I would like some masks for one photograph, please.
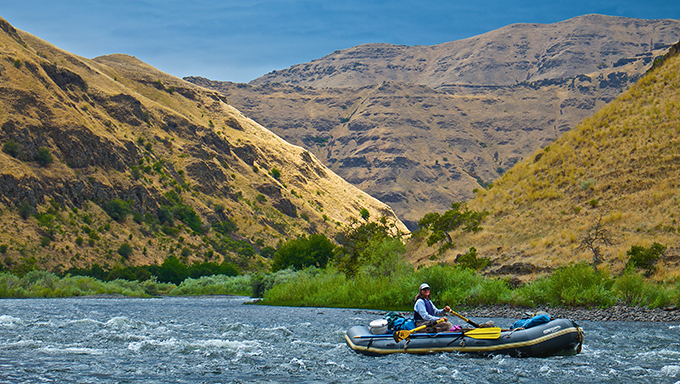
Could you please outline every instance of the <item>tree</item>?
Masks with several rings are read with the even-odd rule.
[[[444,245],[441,247],[440,252],[445,250],[454,246],[450,233],[460,228],[466,232],[477,232],[481,230],[480,224],[489,213],[485,211],[480,212],[468,210],[466,203],[463,202],[451,203],[451,209],[440,215],[441,214],[435,212],[426,214],[419,222],[419,228],[430,233],[427,240],[428,247],[444,241]]]
[[[586,233],[582,236],[580,245],[576,249],[577,251],[590,250],[593,255],[592,265],[595,271],[597,271],[597,267],[602,261],[602,257],[600,248],[600,244],[605,245],[612,245],[614,244],[611,233],[605,228],[606,224],[602,222],[602,214],[600,214],[597,222],[592,225]]]
[[[388,239],[401,239],[402,234],[398,231],[395,232],[394,225],[388,225],[386,217],[382,217],[379,222],[367,222],[355,227],[349,227],[344,231],[336,236],[336,241],[342,246],[338,251],[339,267],[346,275],[351,276],[355,275],[357,271],[364,261],[362,255],[371,243],[378,243]]]
[[[324,234],[315,234],[308,237],[303,236],[285,243],[274,253],[272,268],[274,272],[291,267],[295,269],[303,269],[310,266],[315,266],[320,268],[324,268],[330,260],[334,259],[334,252],[336,247]]]

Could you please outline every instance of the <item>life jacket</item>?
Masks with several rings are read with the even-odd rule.
[[[422,300],[426,308],[427,313],[434,316],[434,307],[431,301],[426,299],[420,298],[414,302],[414,319],[416,322],[424,320],[420,314],[415,310],[415,304],[416,304],[418,300]]]

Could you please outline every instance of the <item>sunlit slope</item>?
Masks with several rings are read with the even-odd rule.
[[[578,250],[582,237],[601,218],[614,243],[610,246],[601,244],[605,264],[613,271],[620,271],[627,260],[626,252],[634,245],[649,246],[656,241],[669,247],[657,277],[680,273],[678,250],[680,243],[680,189],[680,60],[677,43],[661,65],[655,67],[628,91],[545,149],[539,150],[509,171],[488,190],[481,190],[469,203],[470,209],[490,211],[480,233],[456,237],[457,249],[447,253],[438,260],[452,261],[471,246],[478,248],[480,257],[489,257],[492,261],[491,271],[503,264],[526,263],[535,266],[534,271],[580,261],[592,262],[592,252]],[[427,256],[433,254],[433,248],[421,249],[412,256],[424,263],[431,262]]]
[[[325,233],[330,237],[355,220],[362,220],[360,213],[365,208],[372,220],[384,216],[398,228],[407,231],[389,207],[341,179],[304,149],[287,142],[233,108],[223,96],[164,73],[128,55],[116,54],[91,60],[73,55],[25,32],[16,30],[0,17],[0,148],[0,267],[65,269],[73,266],[86,267],[94,263],[111,267],[121,264],[137,265],[162,262],[167,256],[176,256],[188,263],[196,261],[232,261],[245,268],[265,267],[267,260],[257,255],[262,248],[310,233]],[[128,216],[115,221],[101,209],[114,199],[129,202],[131,210]],[[41,148],[50,153],[54,161],[44,165],[38,161]],[[117,252],[125,242],[133,249],[129,254]]]

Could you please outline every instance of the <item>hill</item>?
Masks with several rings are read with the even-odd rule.
[[[680,39],[680,20],[644,20],[594,15],[588,15],[553,24],[516,24],[475,37],[429,47],[369,44],[338,51],[317,60],[268,74],[245,85],[193,77],[185,80],[222,92],[243,113],[266,126],[289,142],[307,148],[331,169],[353,184],[391,206],[400,218],[413,230],[426,213],[446,210],[452,202],[471,199],[474,190],[487,185],[538,148],[544,147],[615,98],[650,68],[654,60]]]
[[[398,230],[407,231],[389,207],[343,180],[302,148],[290,144],[242,114],[220,94],[165,74],[131,56],[117,54],[88,59],[73,55],[14,27],[0,18],[0,146],[0,267],[18,270],[36,267],[58,270],[97,264],[108,266],[159,263],[172,254],[189,263],[196,261],[232,262],[244,268],[259,269],[268,263],[262,250],[294,237],[311,233],[325,233],[330,237],[359,219],[364,208],[373,220],[385,216]]]
[[[680,232],[678,205],[680,193],[680,54],[680,43],[674,46],[664,60],[622,95],[547,147],[540,149],[508,171],[487,190],[481,190],[469,203],[470,209],[490,212],[479,233],[461,234],[454,239],[458,247],[437,258],[436,251],[423,245],[422,240],[412,243],[414,260],[422,264],[437,262],[450,262],[473,246],[477,248],[479,256],[491,258],[490,272],[501,274],[534,274],[574,262],[593,262],[593,251],[580,249],[584,239],[593,235],[593,229],[598,226],[606,232],[612,244],[597,241],[605,268],[620,273],[628,259],[627,251],[633,246],[649,247],[656,242],[668,247],[658,266],[657,279],[679,276],[680,272]]]

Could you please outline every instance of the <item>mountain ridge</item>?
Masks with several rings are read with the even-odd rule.
[[[514,25],[471,38],[430,47],[367,45],[341,50],[322,58],[262,77],[248,84],[238,84],[195,77],[184,78],[189,81],[221,92],[242,112],[266,126],[290,142],[307,148],[330,168],[350,182],[390,205],[412,231],[417,227],[417,221],[430,211],[443,212],[454,202],[473,198],[473,190],[483,188],[536,149],[545,146],[611,101],[632,84],[674,43],[680,40],[680,20],[653,21],[592,15],[546,25],[537,31],[527,24]],[[452,69],[470,65],[470,59],[453,60],[480,46],[521,48],[520,40],[513,42],[504,33],[505,29],[525,37],[526,52],[522,55],[500,51],[495,58],[490,47],[485,50],[486,58],[467,72],[506,80],[473,84],[442,82],[440,74],[435,80],[406,83],[399,75],[410,72],[390,64],[402,61],[424,63],[433,67],[439,65],[432,54],[421,56],[404,52],[440,50],[437,57],[450,57],[446,62]],[[502,65],[491,71],[489,63],[513,63],[513,68],[531,60],[535,63],[523,70],[537,72],[549,62],[565,64],[551,67],[557,73],[578,73],[569,77],[543,78],[535,74],[532,81],[511,78]],[[391,47],[388,61],[372,54],[366,47]],[[629,40],[612,41],[613,37],[586,39],[587,36],[601,36],[604,30]],[[592,58],[577,62],[579,70],[569,61],[576,53]],[[540,62],[533,56],[550,49],[550,55]],[[366,62],[349,56],[355,53],[367,56]],[[346,68],[331,58],[345,58]],[[546,35],[546,28],[563,33]],[[471,41],[472,46],[455,49]]]
[[[236,110],[223,95],[161,72],[129,55],[116,54],[87,59],[73,55],[26,32],[14,29],[8,22],[0,18],[0,126],[0,144],[0,214],[3,219],[0,228],[0,267],[26,269],[37,267],[54,270],[91,266],[94,262],[108,267],[159,263],[173,254],[188,263],[198,261],[231,262],[247,269],[267,268],[268,258],[259,254],[262,249],[304,234],[325,232],[331,238],[345,227],[362,220],[360,210],[365,209],[373,220],[384,216],[397,230],[408,232],[389,207],[343,180],[301,147],[290,144]],[[128,202],[130,211],[117,220],[108,212]],[[120,258],[116,250],[124,243],[131,245],[132,253]]]
[[[447,84],[507,85],[558,78],[564,78],[597,71],[604,62],[611,66],[622,58],[630,58],[669,47],[678,40],[677,31],[668,39],[670,30],[678,28],[678,20],[647,20],[590,14],[551,24],[514,24],[477,36],[430,46],[409,46],[380,43],[365,44],[338,51],[310,62],[275,71],[253,80],[248,84],[255,85],[277,82],[316,88],[333,87],[358,87],[392,81],[426,85],[435,89]]]

